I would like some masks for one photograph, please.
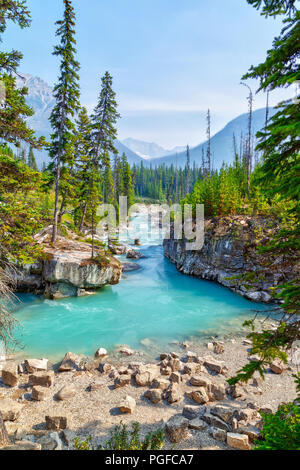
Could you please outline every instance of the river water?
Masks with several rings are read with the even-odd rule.
[[[96,295],[53,301],[31,295],[20,295],[21,302],[16,309],[16,316],[22,327],[18,328],[17,335],[24,347],[23,354],[40,357],[47,357],[53,360],[58,360],[68,351],[89,355],[94,353],[100,346],[112,350],[118,346],[125,344],[135,349],[147,348],[150,355],[175,343],[193,337],[202,340],[212,335],[229,335],[241,331],[241,325],[247,319],[253,316],[254,310],[264,312],[268,307],[264,305],[251,302],[215,283],[197,279],[180,274],[172,263],[164,258],[160,237],[155,233],[149,241],[136,228],[145,227],[145,220],[139,215],[133,218],[134,228],[132,235],[138,234],[143,242],[141,250],[146,257],[138,261],[140,270],[124,274],[119,285],[103,287]]]

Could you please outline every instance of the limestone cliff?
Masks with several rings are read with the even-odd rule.
[[[230,217],[219,217],[205,221],[205,242],[203,248],[198,251],[186,251],[186,239],[175,240],[172,228],[171,231],[171,238],[164,241],[164,253],[167,258],[174,263],[179,271],[185,274],[208,280],[215,281],[226,287],[251,300],[259,302],[271,302],[272,287],[276,289],[279,285],[296,277],[300,269],[299,263],[296,256],[287,257],[282,255],[274,256],[267,254],[258,254],[257,247],[267,244],[279,227],[276,221],[260,217],[249,217],[234,216]]]
[[[49,242],[49,227],[36,237],[43,248],[44,255],[43,259],[34,264],[16,268],[12,274],[16,284],[17,291],[30,292],[44,294],[47,298],[56,299],[72,296],[79,296],[87,294],[108,284],[116,284],[120,281],[122,273],[122,264],[110,254],[105,253],[103,249],[97,248],[94,259],[91,259],[91,248],[90,244],[62,237],[58,237],[55,247]]]

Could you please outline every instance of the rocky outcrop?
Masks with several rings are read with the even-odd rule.
[[[49,230],[44,229],[37,239],[38,243],[43,247],[44,259],[34,264],[15,269],[11,276],[14,280],[18,292],[30,292],[42,294],[51,299],[58,299],[73,296],[82,296],[91,293],[100,288],[108,284],[113,285],[119,283],[122,273],[122,264],[110,254],[106,254],[104,250],[96,249],[95,257],[91,259],[91,246],[87,243],[77,241],[59,237],[54,248],[49,241]]]
[[[271,289],[299,275],[300,267],[297,263],[297,256],[288,258],[283,255],[272,256],[268,254],[259,254],[257,248],[266,245],[272,238],[279,228],[275,221],[260,217],[249,217],[233,216],[231,217],[219,217],[205,221],[205,240],[203,248],[197,251],[190,251],[186,250],[187,239],[178,240],[174,239],[174,232],[171,227],[171,238],[163,240],[164,254],[170,261],[174,263],[179,271],[185,274],[208,280],[217,282],[224,286],[253,301],[271,303]]]

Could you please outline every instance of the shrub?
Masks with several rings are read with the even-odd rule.
[[[131,450],[159,450],[163,447],[165,435],[162,429],[158,429],[157,431],[147,434],[143,440],[140,436],[140,424],[136,422],[132,424],[132,429],[128,430],[126,425],[121,422],[119,426],[118,424],[111,433],[111,437],[109,441],[107,441],[103,447],[100,447],[96,450],[124,450],[122,451]],[[76,450],[95,450],[91,444],[91,436],[89,436],[86,441],[80,441],[78,437],[75,440],[75,446]]]
[[[256,445],[255,450],[300,450],[300,409],[299,402],[284,404],[279,407],[278,411],[274,414],[262,414],[264,421],[262,436],[263,440],[254,442]]]

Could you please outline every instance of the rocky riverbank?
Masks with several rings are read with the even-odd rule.
[[[165,449],[170,449],[176,442],[176,449],[251,449],[254,439],[259,438],[262,422],[259,411],[269,412],[275,411],[281,402],[294,400],[296,396],[293,374],[299,361],[299,350],[294,350],[288,365],[273,363],[264,380],[257,376],[246,386],[228,387],[226,380],[245,364],[251,345],[247,339],[235,340],[224,343],[213,339],[205,345],[193,344],[178,345],[175,352],[161,353],[157,360],[150,363],[141,362],[141,354],[123,347],[111,358],[103,348],[98,349],[94,360],[68,353],[60,364],[53,366],[46,360],[29,359],[21,363],[12,358],[2,365],[2,379],[0,383],[0,410],[4,419],[10,440],[8,448],[46,450],[73,450],[75,437],[85,440],[91,434],[93,446],[103,445],[109,438],[109,433],[121,420],[127,424],[137,421],[141,424],[142,435],[162,427],[166,433]]]
[[[279,224],[270,218],[256,217],[230,216],[205,220],[205,240],[203,248],[198,251],[186,251],[187,239],[178,240],[174,239],[174,232],[171,228],[171,238],[164,240],[164,254],[170,261],[174,263],[180,272],[203,279],[214,281],[253,301],[267,303],[272,301],[272,293],[276,292],[280,285],[299,276],[300,266],[298,254],[288,256],[282,255],[259,254],[257,250],[260,246],[265,246],[279,230]]]
[[[136,263],[125,263],[124,267],[113,255],[126,254],[129,260],[138,260],[142,255],[132,247],[111,242],[106,250],[96,236],[94,259],[91,255],[92,251],[91,240],[83,241],[69,230],[66,237],[59,236],[54,247],[51,242],[51,226],[48,226],[34,237],[37,243],[41,246],[43,254],[42,258],[33,264],[22,267],[14,267],[8,271],[9,276],[13,281],[13,287],[18,292],[41,294],[50,299],[59,299],[72,296],[82,296],[92,294],[98,289],[108,284],[113,285],[119,283],[123,271],[129,271],[140,268]]]

